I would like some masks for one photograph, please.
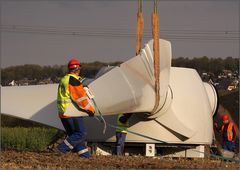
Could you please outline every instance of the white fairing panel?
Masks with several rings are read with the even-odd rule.
[[[154,78],[152,44],[153,46],[153,41],[150,41],[141,52],[138,56],[136,56],[120,65],[120,67],[116,67],[107,73],[90,83],[89,87],[90,91],[94,94],[95,98],[94,99],[100,111],[105,115],[113,114],[123,112],[151,112],[154,106],[155,102]],[[163,104],[163,103],[167,90],[169,82],[169,75],[171,63],[171,43],[165,40],[160,40],[160,90],[160,102],[159,109]]]
[[[102,114],[106,115],[110,115],[119,113],[142,112],[151,112],[154,106],[155,102],[155,95],[154,82],[155,84],[153,61],[153,40],[146,44],[144,49],[141,50],[140,54],[127,61],[120,65],[120,67],[115,67],[92,82],[88,85],[89,89],[94,96],[94,100],[98,108]],[[170,69],[171,63],[171,45],[169,41],[164,40],[160,40],[160,101],[158,109],[162,108],[164,103],[168,89]],[[83,114],[76,110],[75,106],[70,106],[65,115],[72,116],[78,116]]]
[[[211,107],[212,115],[214,115],[217,109],[218,105],[218,95],[216,91],[214,86],[212,84],[204,82],[204,84],[206,91],[207,92],[210,106]]]
[[[91,82],[88,86],[90,91],[94,96],[94,100],[98,108],[106,120],[107,124],[116,125],[117,114],[120,112],[127,113],[134,113],[130,120],[130,125],[129,130],[142,135],[138,135],[130,133],[127,136],[127,142],[146,142],[159,143],[159,141],[164,141],[168,143],[189,144],[208,144],[212,142],[212,114],[216,109],[216,103],[217,99],[215,95],[216,92],[203,83],[195,70],[191,69],[171,67],[171,43],[165,40],[160,40],[160,100],[157,113],[150,115],[146,113],[152,112],[155,102],[154,79],[152,40],[142,49],[140,54],[125,62],[118,67],[115,67]],[[23,86],[7,87],[1,87],[1,113],[42,123],[56,128],[63,129],[57,113],[56,101],[57,95],[57,84],[52,85]],[[105,134],[102,133],[104,124],[94,118],[88,118],[86,113],[80,112],[73,106],[67,110],[67,115],[76,116],[86,116],[85,121],[88,132],[88,141],[105,142],[111,142],[115,141],[115,129],[108,126]],[[142,136],[148,136],[148,138]]]
[[[157,118],[158,122],[180,134],[188,138],[186,142],[196,141],[200,141],[208,143],[212,143],[212,119],[211,108],[208,101],[208,96],[204,87],[202,81],[200,77],[196,71],[192,69],[172,67],[170,75],[170,85],[173,95],[173,99],[169,111],[163,115]],[[176,120],[173,124],[173,120]]]
[[[140,117],[141,113],[137,113],[132,117],[130,119],[130,126],[129,131],[135,132],[150,137],[146,138],[141,136],[130,133],[127,136],[127,142],[144,142],[159,143],[159,140],[169,143],[192,144],[211,144],[212,140],[213,127],[212,124],[212,109],[208,100],[209,100],[204,85],[196,71],[192,69],[171,67],[170,72],[170,78],[169,87],[172,92],[172,98],[171,103],[168,109],[167,109],[156,118],[147,120]],[[89,119],[86,121],[89,125],[90,128],[91,124],[98,126],[98,130],[89,128],[88,131],[92,134],[99,133],[103,136],[98,136],[94,138],[90,138],[95,135],[88,135],[90,136],[89,140],[96,141],[102,140],[99,138],[105,138],[108,142],[113,142],[117,139],[115,139],[114,129],[108,127],[106,134],[103,134],[102,133],[103,125],[97,121]],[[116,125],[116,116],[112,115],[113,116],[104,116],[107,122],[111,123]],[[151,138],[158,139],[157,140],[149,139]]]

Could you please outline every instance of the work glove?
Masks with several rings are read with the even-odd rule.
[[[124,113],[126,114],[122,114],[124,115],[120,117],[119,120],[121,123],[126,123],[132,115],[134,113]]]
[[[120,122],[122,123],[126,123],[127,121],[127,120],[126,116],[121,116],[119,119]]]
[[[94,112],[88,111],[86,111],[89,116],[90,117],[94,117]]]

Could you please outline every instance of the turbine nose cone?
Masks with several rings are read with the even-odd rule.
[[[217,91],[216,89],[212,84],[204,82],[204,86],[206,90],[208,97],[210,106],[212,113],[213,116],[216,112],[219,104],[219,101]]]

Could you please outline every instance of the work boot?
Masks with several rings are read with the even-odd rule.
[[[65,155],[66,153],[60,151],[57,147],[52,147],[54,148],[48,148],[48,151],[51,153],[53,153],[59,156]]]
[[[81,150],[77,152],[80,157],[85,158],[90,158],[91,157],[91,153],[90,152],[89,147],[86,148],[82,150],[83,152],[81,152]],[[87,151],[85,151],[83,150],[87,149]]]

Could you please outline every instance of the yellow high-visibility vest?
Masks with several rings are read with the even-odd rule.
[[[70,74],[65,75],[61,80],[58,87],[57,104],[57,105],[59,116],[63,115],[70,104],[72,102],[71,99],[70,93],[68,88],[69,80],[70,76],[71,76],[79,80],[83,79],[81,77],[74,74],[68,73]]]
[[[119,120],[123,115],[123,113],[121,113],[118,115],[117,122],[117,126],[122,129],[116,129],[116,133],[117,132],[127,133],[127,129],[129,126],[129,122],[127,119],[126,123],[119,122],[121,121]]]

